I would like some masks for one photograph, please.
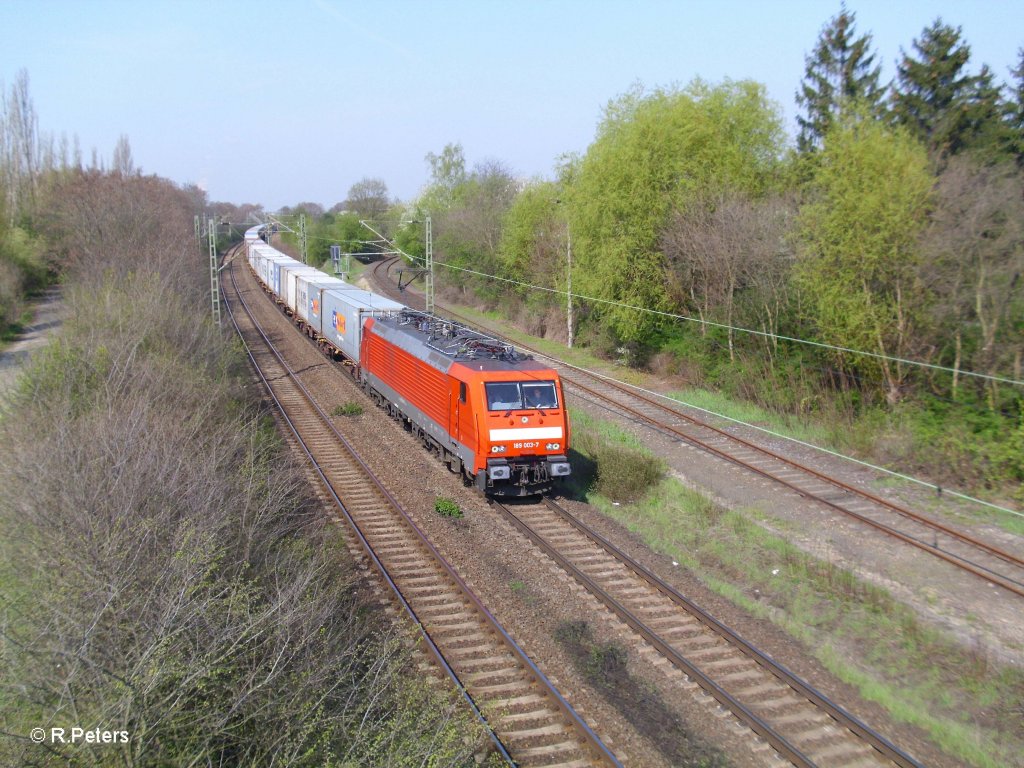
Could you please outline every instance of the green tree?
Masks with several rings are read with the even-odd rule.
[[[880,66],[875,64],[875,54],[870,52],[871,34],[855,35],[855,14],[847,10],[844,3],[840,11],[822,30],[813,53],[805,59],[806,67],[804,79],[796,96],[796,103],[806,111],[806,117],[797,115],[800,131],[797,144],[802,152],[819,148],[823,138],[834,121],[853,104],[858,103],[877,114],[881,114],[884,89],[879,85]]]
[[[1000,89],[994,84],[991,71],[984,66],[979,75],[971,75],[966,68],[970,58],[970,48],[961,38],[961,28],[947,25],[939,18],[912,44],[917,54],[916,58],[904,53],[897,72],[897,83],[892,90],[892,110],[897,122],[905,126],[933,152],[950,155],[972,148],[990,147],[1001,126],[1000,111]]]
[[[657,90],[647,95],[638,87],[608,104],[595,140],[574,172],[569,198],[574,257],[574,291],[616,303],[587,306],[589,313],[605,318],[613,335],[622,342],[644,343],[657,323],[653,316],[617,304],[659,309],[670,308],[665,259],[658,243],[672,211],[682,211],[708,191],[732,189],[756,197],[771,184],[785,141],[778,107],[767,99],[764,87],[751,81],[729,82],[714,87],[698,80],[683,89]]]
[[[421,200],[421,204],[434,213],[438,213],[454,204],[457,188],[464,183],[467,177],[464,150],[460,143],[448,143],[439,154],[428,153],[426,159],[431,168],[431,182],[426,193]]]
[[[495,298],[504,288],[488,278],[472,274],[493,275],[500,271],[498,253],[502,235],[502,222],[519,189],[512,171],[498,161],[490,160],[479,163],[468,173],[462,145],[449,143],[440,154],[430,153],[425,157],[431,168],[431,182],[413,206],[412,217],[421,222],[428,214],[431,218],[436,285],[439,291],[456,289],[464,294],[471,285],[480,295]],[[425,253],[424,227],[418,223],[397,229],[395,239],[400,249],[415,257],[422,257]]]
[[[847,116],[829,132],[809,192],[812,200],[800,211],[801,256],[795,268],[796,282],[804,298],[804,306],[824,343],[871,351],[880,355],[902,358],[914,350],[927,296],[918,277],[919,258],[918,239],[926,222],[933,180],[924,149],[907,133],[866,118]],[[839,363],[882,382],[888,402],[899,401],[909,371],[897,361],[863,358],[853,361],[838,353]]]
[[[559,182],[537,181],[526,186],[516,197],[505,216],[499,252],[501,274],[507,278],[564,292],[567,286],[567,253],[569,232],[567,224],[565,206],[561,204],[566,189]],[[565,327],[564,314],[566,300],[564,294],[512,287],[527,306],[521,317],[530,332],[546,335],[550,338],[561,338]]]
[[[567,229],[564,213],[559,206],[563,191],[558,183],[544,181],[530,184],[518,194],[505,215],[499,252],[503,275],[526,282],[548,286],[557,283],[552,279],[565,271]]]
[[[343,253],[371,253],[382,248],[370,242],[377,238],[359,222],[361,217],[357,211],[338,213],[327,213],[307,221],[308,235],[308,251],[311,265],[321,265],[330,259],[330,245],[339,244]]]
[[[965,115],[967,137],[965,147],[991,162],[1005,159],[1012,150],[1013,137],[1012,128],[1006,119],[1010,107],[1003,95],[1003,86],[996,84],[991,70],[987,65],[983,65],[968,96]]]

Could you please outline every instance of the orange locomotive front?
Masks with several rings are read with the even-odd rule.
[[[484,493],[497,496],[522,496],[548,492],[556,479],[571,474],[568,460],[569,426],[561,382],[556,372],[517,352],[513,347],[483,336],[459,324],[408,309],[395,318],[365,320],[360,357],[360,379],[375,400],[407,424],[454,472],[460,473]]]

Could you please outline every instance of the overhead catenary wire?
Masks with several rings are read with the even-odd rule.
[[[543,291],[584,301],[593,302],[703,325],[759,336],[773,340],[786,341],[856,355],[935,370],[1000,383],[1024,387],[1024,380],[992,375],[893,356],[777,334],[725,324],[675,313],[627,304],[622,302],[574,293],[570,294],[565,290],[536,285],[441,262],[435,263],[450,269],[535,290]]]

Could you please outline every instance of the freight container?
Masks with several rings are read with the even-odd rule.
[[[296,289],[296,277],[302,275],[313,278],[327,277],[326,274],[308,265],[296,261],[295,263],[281,264],[280,297],[293,314],[298,314],[298,309]]]
[[[286,264],[295,261],[289,257],[279,254],[271,256],[265,256],[263,260],[263,265],[265,273],[264,281],[275,296],[280,298],[279,277],[280,279],[280,266],[282,263]]]
[[[272,249],[261,240],[257,240],[247,244],[249,258],[251,262],[258,256],[266,256],[277,252]]]
[[[263,249],[254,249],[253,266],[257,276],[265,285],[269,287],[271,277],[268,270],[268,262],[271,257]]]
[[[261,268],[265,257],[261,250],[254,246],[250,251],[250,263],[254,272],[262,281],[261,272]],[[262,272],[265,276],[265,267]]]
[[[266,258],[272,256],[279,256],[284,254],[282,254],[261,241],[257,241],[250,246],[250,253],[255,256]]]
[[[322,335],[351,361],[358,364],[359,359],[363,320],[370,317],[386,317],[397,313],[405,308],[402,304],[361,289],[329,289],[322,293]]]
[[[301,263],[291,257],[282,254],[273,261],[272,271],[271,289],[280,302],[284,303],[284,289],[285,285],[282,279],[282,268],[286,269],[294,265],[302,266]]]
[[[249,248],[249,262],[254,272],[259,276],[260,272],[260,265],[262,258],[262,253],[257,244]]]
[[[262,241],[258,241],[250,245],[249,250],[249,261],[254,271],[259,275],[261,265],[269,255],[272,255],[272,251],[268,250],[268,247]]]
[[[350,285],[339,279],[325,274],[321,272],[317,275],[297,274],[295,278],[297,299],[296,315],[322,335],[323,300],[322,293],[327,290],[342,290],[353,289]]]

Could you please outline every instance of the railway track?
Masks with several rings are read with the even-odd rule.
[[[617,766],[621,764],[513,640],[399,504],[381,484],[343,436],[335,428],[283,356],[260,327],[246,299],[258,290],[239,286],[236,271],[245,269],[244,256],[231,261],[224,293],[229,314],[249,352],[249,356],[297,443],[308,457],[348,527],[382,577],[398,604],[421,631],[420,640],[491,730],[496,747],[510,763],[525,766]]]
[[[549,361],[566,384],[593,401],[622,412],[630,418],[652,427],[674,440],[684,442],[767,479],[833,511],[931,555],[1019,597],[1024,597],[1024,557],[852,485],[843,482],[719,428],[683,411],[684,406],[670,404],[645,393],[563,362],[516,340],[517,346]],[[387,276],[394,259],[375,264],[373,275],[382,288],[391,288]],[[445,308],[446,314],[471,324],[475,322]],[[407,303],[414,297],[404,292],[399,296]]]
[[[638,635],[647,648],[656,651],[768,743],[784,758],[799,767],[868,768],[872,766],[920,766],[915,760],[728,629],[549,498],[540,503],[514,506],[491,499],[492,506],[503,514],[510,523]]]

